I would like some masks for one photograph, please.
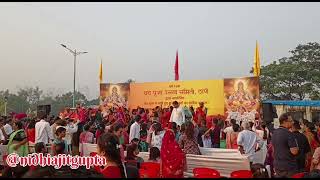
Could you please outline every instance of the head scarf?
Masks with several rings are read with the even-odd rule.
[[[173,131],[171,130],[167,130],[163,138],[160,155],[161,153],[162,169],[162,174],[164,178],[171,178],[169,177],[176,178],[183,178],[183,172],[185,167],[186,161],[186,157],[184,153],[181,149],[178,144],[175,140],[175,135]]]
[[[21,114],[15,114],[15,116],[14,117],[19,120],[20,120],[27,117],[27,114],[23,113],[19,113]]]

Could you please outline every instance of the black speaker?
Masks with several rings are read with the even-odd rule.
[[[51,105],[38,105],[37,108],[37,114],[38,118],[40,116],[46,115],[47,116],[50,114],[51,110]]]
[[[264,103],[262,104],[263,116],[263,121],[267,124],[271,123],[273,122],[273,118],[278,118],[277,111],[276,113],[276,108],[271,104],[273,103]]]
[[[275,106],[272,106],[273,110],[273,118],[278,118],[277,111]]]

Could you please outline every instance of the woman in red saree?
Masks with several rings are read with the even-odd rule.
[[[165,133],[163,139],[160,153],[161,161],[161,165],[162,177],[165,178],[183,178],[183,173],[186,167],[186,156],[184,152],[181,149],[178,144],[175,140],[175,135],[173,131],[174,130],[168,129]]]
[[[319,143],[320,144],[316,133],[315,131],[315,127],[313,123],[309,122],[308,121],[305,125],[305,130],[304,134],[307,138],[310,145],[310,147],[311,151],[307,154],[306,161],[306,171],[310,172],[310,168],[313,155],[317,147],[319,147]]]

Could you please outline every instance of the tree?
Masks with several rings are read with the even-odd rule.
[[[93,99],[87,102],[86,106],[99,105],[100,101],[100,99],[98,98],[94,99]]]
[[[132,83],[137,82],[135,80],[130,78],[130,79],[127,80],[126,83]]]
[[[291,54],[291,56],[282,58],[268,65],[262,67],[261,70],[260,82],[261,84],[261,96],[263,99],[282,100],[293,100],[314,99],[318,99],[320,96],[319,92],[320,78],[320,70],[316,67],[320,67],[320,45],[317,43],[308,43],[305,45],[299,45],[293,50],[289,51]]]
[[[5,114],[4,109],[4,97],[7,97],[7,113],[14,112],[18,112],[18,113],[22,112],[26,112],[29,109],[30,105],[28,101],[27,101],[25,97],[10,93],[9,90],[5,90],[7,91],[0,91],[0,105],[1,103],[0,110],[0,114]]]
[[[51,114],[57,115],[60,112],[66,107],[72,107],[73,93],[71,92],[69,92],[64,94],[56,96],[53,100],[54,100],[51,105]],[[86,104],[88,103],[87,99],[85,95],[77,91],[76,90],[75,98],[76,96],[76,103],[80,103]],[[48,98],[47,100],[49,100]]]
[[[21,88],[19,89],[17,93],[18,96],[29,103],[31,110],[35,110],[40,100],[41,96],[43,92],[43,91],[39,89],[39,87],[32,88],[28,87],[23,89]]]
[[[7,112],[25,113],[30,111],[35,113],[38,105],[44,105],[51,104],[51,114],[56,115],[62,110],[66,107],[72,107],[73,92],[69,92],[64,94],[53,97],[53,95],[49,94],[43,95],[43,91],[37,87],[33,88],[27,87],[29,88],[20,88],[16,94],[10,93],[9,90],[4,91],[0,91],[0,114],[4,114],[4,97],[8,97]],[[94,103],[98,104],[96,99],[89,102],[84,94],[80,93],[81,92],[76,91],[75,98],[76,96],[76,103],[80,102],[84,104]]]

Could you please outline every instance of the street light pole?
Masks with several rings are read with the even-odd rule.
[[[74,74],[73,89],[73,109],[75,106],[75,91],[76,75],[76,56],[82,54],[89,53],[87,52],[77,52],[76,49],[74,51],[67,47],[66,45],[62,44],[61,45],[61,46],[67,49],[73,54],[74,58]]]
[[[74,75],[73,90],[73,109],[75,106],[75,84],[76,78],[75,80],[76,76],[76,57],[77,53],[76,55],[76,49],[73,51],[75,52],[74,55]]]
[[[5,111],[5,116],[7,116],[7,104],[8,98],[6,97],[4,97],[5,103],[5,107],[4,105]]]

